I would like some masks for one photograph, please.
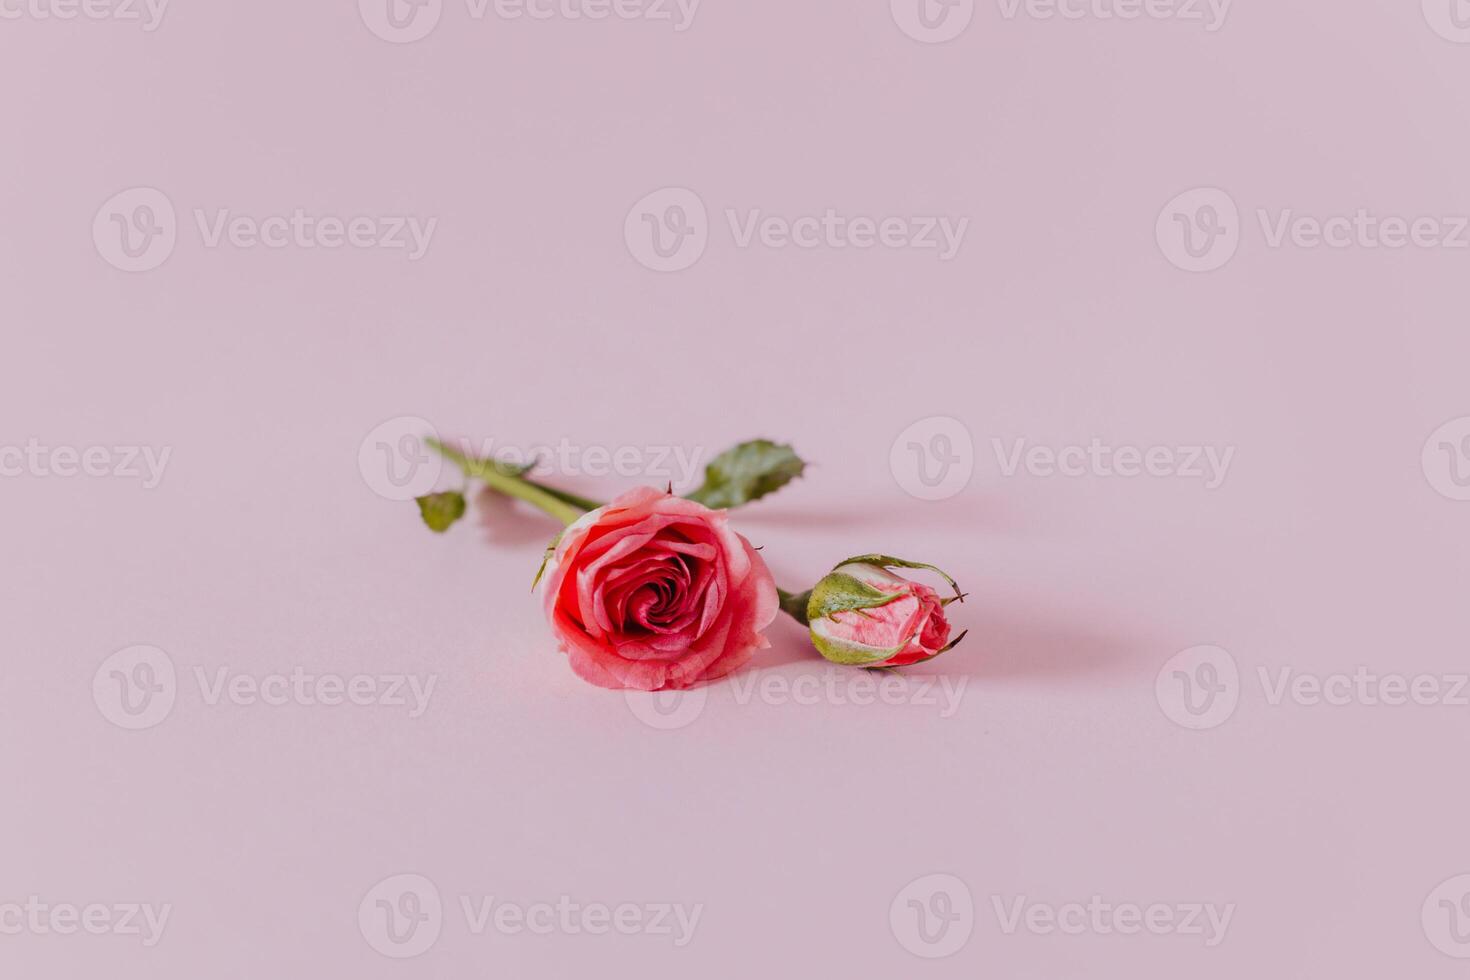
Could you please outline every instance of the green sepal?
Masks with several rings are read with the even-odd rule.
[[[948,644],[930,656],[904,665],[906,667],[927,663],[948,652],[956,648],[963,639],[967,636],[969,631],[963,631]]]
[[[534,593],[545,573],[546,569],[558,546],[563,536],[564,531],[557,534],[548,545],[544,553],[542,562],[536,574],[530,590]]]
[[[954,591],[954,597],[943,601],[946,606],[955,601],[963,602],[966,596],[953,578],[937,566],[927,563],[915,562],[884,555],[871,554],[847,559],[839,563],[836,568],[851,564],[865,564],[886,569],[892,568],[923,569],[932,571],[944,578]]]
[[[807,606],[807,619],[811,621],[830,617],[837,613],[851,611],[861,611],[886,605],[905,596],[904,592],[884,592],[850,575],[834,572],[824,577],[812,590]]]
[[[824,637],[813,630],[811,637],[814,646],[823,657],[830,662],[843,666],[869,667],[882,664],[896,656],[902,651],[902,647],[885,650],[874,650],[870,648],[859,648],[859,645],[840,640]]]

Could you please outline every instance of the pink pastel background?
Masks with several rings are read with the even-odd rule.
[[[1429,433],[1469,411],[1464,251],[1268,248],[1254,213],[1470,215],[1470,49],[1436,35],[1416,3],[1236,2],[1219,32],[1176,20],[1041,20],[981,2],[967,31],[944,45],[910,39],[882,0],[704,0],[693,23],[473,20],[457,0],[423,41],[391,44],[370,33],[353,1],[173,2],[156,32],[113,21],[0,20],[0,320],[5,335],[0,444],[172,446],[164,480],[1,478],[4,620],[0,901],[172,903],[158,946],[119,936],[0,935],[0,975],[19,977],[1020,977],[1461,976],[1419,924],[1426,895],[1470,866],[1464,764],[1470,708],[1268,705],[1256,670],[1463,672],[1470,505],[1437,494],[1419,463]],[[553,647],[528,584],[553,525],[530,514],[436,538],[364,479],[358,447],[378,424],[404,415],[499,445],[678,446],[707,455],[752,435],[790,439],[814,464],[807,480],[737,517],[783,583],[806,585],[847,554],[876,549],[944,564],[973,595],[954,617],[971,639],[922,673],[968,683],[952,717],[924,705],[743,703],[722,683],[691,726],[664,732],[641,723],[622,696],[581,684]],[[950,262],[925,251],[737,248],[724,210],[970,218],[962,251]],[[203,247],[194,211],[437,216],[429,252]],[[459,895],[538,901],[703,903],[695,941],[677,950],[665,936],[470,935]],[[1228,480],[1004,477],[990,440],[1060,446],[1099,439],[1116,444],[1235,446]],[[205,704],[192,667],[244,671],[439,675],[430,709]],[[1198,937],[1004,934],[991,898],[1058,903],[1235,903],[1228,937],[1210,949]],[[377,881],[405,871],[431,878],[448,906],[442,938],[414,960],[380,957],[358,931],[357,905]],[[1154,241],[1160,208],[1191,187],[1222,188],[1239,204],[1244,233],[1234,260],[1210,274],[1180,271]],[[98,712],[91,678],[109,654],[136,643],[161,647],[179,667],[179,701],[162,725],[125,732]],[[665,186],[694,189],[710,210],[709,249],[685,272],[650,272],[629,253],[623,223],[635,201]],[[1189,732],[1160,710],[1154,679],[1170,656],[1203,643],[1229,649],[1242,673],[1239,709],[1218,729]],[[153,271],[119,272],[93,246],[93,215],[121,189],[158,187],[180,212],[177,249]],[[975,902],[974,936],[944,960],[913,956],[890,926],[889,905],[908,882],[938,872],[964,880]],[[899,432],[936,415],[959,419],[973,438],[974,475],[962,493],[934,502],[905,493],[889,462]],[[786,620],[752,669],[793,678],[829,672]],[[615,478],[577,484],[607,494],[629,483]]]

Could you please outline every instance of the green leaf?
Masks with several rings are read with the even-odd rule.
[[[688,498],[713,509],[733,508],[749,503],[779,489],[803,474],[806,464],[789,445],[775,443],[768,440],[755,440],[743,443],[719,455],[707,465],[704,485],[689,494]]]
[[[466,513],[466,502],[463,494],[457,491],[432,494],[416,498],[424,523],[436,533],[444,533]]]

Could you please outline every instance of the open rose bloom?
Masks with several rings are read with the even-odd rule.
[[[932,587],[899,576],[878,564],[858,561],[841,564],[813,589],[807,610],[813,643],[827,660],[840,664],[868,667],[901,667],[932,659],[955,645],[950,640],[951,627],[945,615],[945,603]]]
[[[575,672],[590,683],[607,688],[649,691],[680,689],[719,678],[746,664],[755,650],[770,646],[763,633],[779,612],[776,584],[760,556],[743,537],[729,529],[725,512],[648,487],[640,487],[587,514],[565,529],[554,549],[544,573],[544,605],[551,627]]]

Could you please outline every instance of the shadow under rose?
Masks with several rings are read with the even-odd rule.
[[[1061,681],[1083,677],[1126,676],[1136,673],[1136,665],[1152,656],[1149,643],[1102,626],[1068,624],[1049,612],[1026,616],[1014,613],[1002,614],[979,608],[973,598],[966,608],[952,606],[950,612],[956,633],[968,628],[969,634],[958,647],[932,662],[901,670],[900,674],[966,676],[980,679]],[[811,643],[806,629],[784,614],[766,631],[773,648],[758,652],[740,673],[806,662],[818,667],[825,663]]]
[[[929,669],[936,673],[961,674],[983,679],[1010,680],[1014,679],[1061,680],[1084,676],[1096,678],[1112,674],[1125,676],[1135,672],[1133,665],[1149,656],[1148,644],[1107,626],[1074,624],[1057,618],[1053,612],[1026,616],[1016,613],[998,614],[986,609],[971,615],[951,609],[957,627],[971,630],[962,645],[934,662]]]
[[[537,510],[487,488],[483,488],[473,496],[474,521],[482,533],[482,542],[494,546],[522,546],[532,544],[547,546],[560,529],[558,523]]]
[[[731,512],[732,523],[748,537],[761,535],[764,530],[873,529],[876,514],[895,532],[931,529],[947,530],[960,526],[967,528],[1014,529],[1016,518],[1008,512],[1003,498],[969,494],[934,502],[915,500],[895,491],[897,495],[831,503],[817,502],[805,505],[778,498],[758,502]]]

